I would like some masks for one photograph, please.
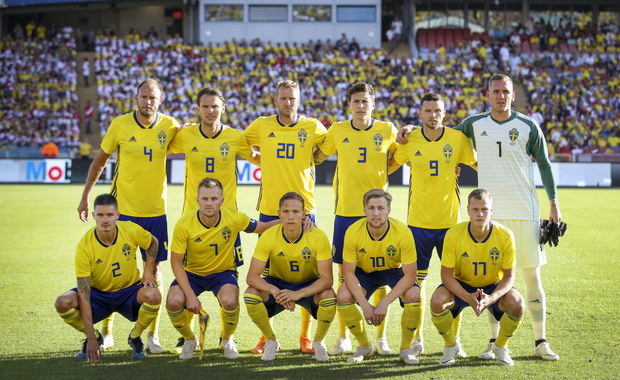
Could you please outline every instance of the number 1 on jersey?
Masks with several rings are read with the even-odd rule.
[[[502,148],[501,141],[497,141],[496,143],[497,143],[499,151],[499,157],[502,157]]]

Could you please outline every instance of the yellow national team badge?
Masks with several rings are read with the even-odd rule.
[[[491,263],[496,265],[498,261],[500,255],[500,251],[495,247],[494,247],[490,250],[489,254],[490,254]]]
[[[446,163],[450,163],[450,160],[453,154],[453,148],[448,144],[444,146],[443,150],[443,154],[446,159]]]
[[[376,151],[380,151],[384,140],[382,135],[378,133],[375,135],[374,135],[373,139],[375,146]]]
[[[304,259],[305,263],[310,263],[312,252],[308,247],[304,247],[302,250],[302,256]]]
[[[512,144],[510,145],[514,145],[514,143],[517,139],[519,136],[519,132],[516,128],[512,128],[509,132],[509,137]]]
[[[387,255],[390,259],[394,259],[395,256],[397,251],[396,247],[394,245],[390,245],[386,248],[386,253]]]
[[[128,244],[124,244],[122,248],[122,254],[129,260],[131,253],[131,246]]]
[[[231,233],[231,229],[228,227],[224,227],[221,233],[222,236],[225,241],[228,241],[230,239]]]
[[[301,129],[298,133],[298,138],[301,147],[304,147],[304,145],[307,140],[308,134],[306,130],[305,129]]]
[[[230,147],[228,143],[224,143],[220,145],[220,152],[223,161],[227,161],[227,157],[228,157],[230,151]]]
[[[167,136],[165,132],[163,130],[159,132],[157,136],[160,144],[160,148],[165,149],[166,147]]]

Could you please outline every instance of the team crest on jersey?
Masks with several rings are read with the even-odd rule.
[[[312,251],[307,247],[304,247],[302,250],[302,256],[304,259],[305,263],[310,263]]]
[[[386,248],[386,252],[387,256],[391,259],[394,259],[394,257],[396,254],[397,250],[395,246],[394,245],[390,245]]]
[[[446,144],[443,149],[443,154],[446,159],[446,163],[450,163],[450,160],[453,154],[453,148],[448,144]]]
[[[228,143],[224,143],[220,145],[220,152],[223,161],[227,161],[227,157],[228,157],[230,151],[230,147]]]
[[[500,254],[500,251],[495,247],[493,247],[489,252],[492,265],[493,264],[497,264]]]
[[[298,133],[298,138],[301,147],[304,147],[304,145],[308,137],[308,134],[306,130],[305,129],[301,129]]]
[[[221,234],[224,240],[227,241],[230,239],[231,235],[231,229],[228,227],[224,227],[222,230]]]
[[[373,138],[373,139],[375,146],[376,151],[380,151],[381,147],[381,146],[383,143],[383,137],[381,134],[377,133]]]
[[[158,138],[160,145],[161,148],[164,149],[166,148],[167,135],[163,130],[158,133]]]
[[[131,246],[128,244],[124,244],[122,248],[122,254],[129,260],[131,253]]]
[[[509,136],[511,143],[512,146],[513,144],[514,146],[515,142],[519,136],[519,131],[515,128],[514,128],[509,131]]]

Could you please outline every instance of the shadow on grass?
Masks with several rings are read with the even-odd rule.
[[[195,375],[229,379],[234,378],[311,378],[315,379],[327,376],[339,378],[372,379],[397,376],[422,375],[426,377],[449,376],[445,368],[438,365],[439,354],[422,355],[420,364],[415,366],[407,366],[398,360],[398,356],[376,357],[361,363],[353,364],[346,362],[346,356],[331,357],[330,361],[326,363],[315,361],[312,355],[302,354],[295,350],[284,350],[278,353],[277,360],[270,362],[261,361],[260,356],[244,352],[239,359],[233,361],[224,359],[219,349],[206,350],[204,360],[193,359],[185,361],[179,360],[176,354],[151,355],[145,360],[138,361],[133,359],[129,350],[118,350],[102,353],[102,363],[92,364],[73,358],[74,351],[68,351],[5,356],[0,357],[0,377],[17,379],[38,377],[67,379],[90,378],[108,378],[112,376],[119,378],[175,378]],[[473,357],[458,360],[456,367],[497,367],[496,361],[482,361]],[[519,357],[514,360],[530,360],[532,357]]]

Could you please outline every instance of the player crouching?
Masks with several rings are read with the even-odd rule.
[[[97,225],[86,233],[77,245],[75,261],[77,281],[78,286],[58,297],[54,306],[64,322],[86,335],[82,350],[74,357],[86,359],[90,362],[99,362],[103,338],[99,332],[94,329],[94,324],[102,320],[115,311],[132,321],[136,322],[129,335],[128,342],[136,359],[147,358],[141,338],[142,333],[157,315],[161,301],[161,295],[156,286],[153,273],[158,249],[158,240],[142,227],[128,221],[118,221],[119,216],[117,199],[109,194],[102,194],[95,198],[93,216]],[[136,260],[136,251],[138,246],[147,250],[145,269],[141,279]]]
[[[365,217],[351,225],[345,234],[343,256],[343,268],[344,283],[340,288],[337,296],[338,308],[347,326],[359,343],[356,352],[346,361],[353,362],[360,362],[374,355],[374,351],[368,340],[364,325],[364,321],[371,325],[379,326],[385,317],[390,303],[400,297],[401,304],[404,308],[401,320],[402,336],[400,352],[400,360],[409,365],[418,364],[419,360],[415,356],[410,348],[418,321],[416,310],[420,307],[419,288],[415,283],[416,275],[416,251],[413,237],[404,223],[390,218],[392,195],[380,189],[374,189],[365,193],[363,201]],[[379,288],[387,285],[392,289],[374,308],[367,299]],[[355,305],[356,301],[361,306],[363,316]]]
[[[247,282],[249,286],[244,295],[244,299],[248,314],[267,339],[261,360],[274,360],[280,345],[268,319],[286,309],[293,312],[296,303],[305,308],[318,322],[312,345],[316,361],[329,361],[324,339],[336,313],[336,304],[335,293],[331,287],[333,283],[331,249],[327,236],[323,231],[316,227],[311,231],[303,231],[302,223],[305,215],[303,198],[298,193],[290,192],[283,195],[279,203],[279,214],[282,224],[267,231],[258,240],[247,276]],[[262,279],[261,274],[268,260],[270,264],[269,275]]]
[[[524,312],[524,302],[520,293],[513,288],[515,267],[515,241],[511,231],[498,223],[491,222],[492,206],[492,197],[485,189],[475,189],[468,197],[468,212],[471,222],[463,222],[449,229],[445,236],[441,266],[441,275],[442,283],[435,291],[431,300],[432,320],[445,342],[444,354],[438,363],[444,366],[454,365],[458,350],[452,328],[453,319],[466,307],[471,306],[478,317],[485,309],[489,309],[500,325],[499,333],[493,351],[500,365],[514,366],[507,343],[519,326]]]

